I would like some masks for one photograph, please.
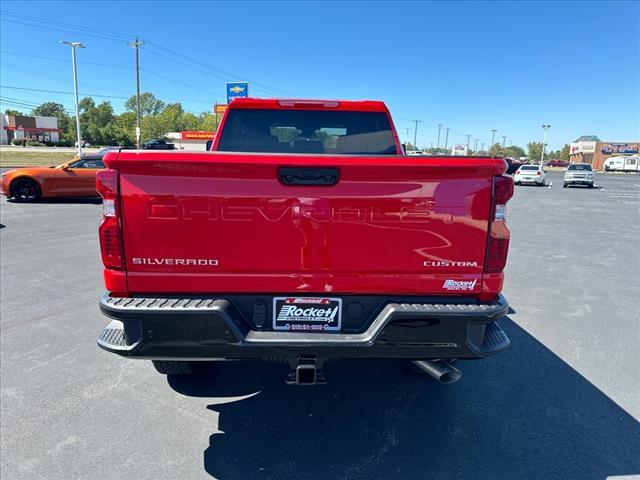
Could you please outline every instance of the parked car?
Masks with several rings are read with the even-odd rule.
[[[0,193],[19,202],[28,202],[35,201],[41,198],[60,197],[94,197],[98,196],[96,189],[96,173],[105,166],[102,161],[105,151],[101,150],[100,152],[76,157],[60,165],[53,167],[29,167],[10,170],[2,174],[0,182]]]
[[[211,359],[266,359],[289,364],[288,384],[324,383],[323,365],[330,358],[391,358],[411,360],[418,369],[448,384],[462,375],[446,359],[479,359],[506,349],[510,342],[496,321],[506,315],[509,307],[501,292],[509,240],[505,217],[506,204],[513,194],[513,179],[503,174],[507,163],[490,157],[438,158],[404,155],[387,108],[382,102],[255,99],[239,98],[228,105],[212,147],[216,155],[205,152],[111,152],[105,158],[106,167],[96,179],[105,207],[99,233],[107,294],[100,300],[100,309],[110,320],[98,339],[100,348],[126,357],[151,359],[159,373],[173,375],[194,373],[198,364]]]
[[[506,173],[509,174],[514,174],[524,163],[525,162],[515,159],[506,157],[505,160],[507,162],[508,166]]]
[[[146,142],[142,145],[142,149],[163,150],[174,150],[176,145],[172,143],[168,143],[164,140],[158,139],[154,139]]]
[[[571,185],[585,185],[589,188],[593,188],[594,184],[594,173],[591,164],[585,163],[573,163],[568,166],[565,172],[563,187],[566,188]]]
[[[562,160],[557,159],[555,160],[551,160],[546,163],[546,166],[566,168],[570,163],[570,162]]]
[[[546,183],[547,174],[542,165],[526,164],[519,167],[514,176],[514,181],[516,185],[525,184],[534,184],[540,186],[544,186]]]

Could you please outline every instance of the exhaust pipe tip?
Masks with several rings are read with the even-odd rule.
[[[456,382],[462,378],[462,372],[447,362],[442,360],[421,360],[411,362],[423,372],[427,374],[442,384],[451,384]]]
[[[437,380],[443,384],[451,384],[456,382],[462,378],[462,372],[455,368],[451,367],[452,370],[445,373]]]

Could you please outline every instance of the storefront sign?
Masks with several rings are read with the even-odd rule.
[[[226,111],[227,107],[227,105],[225,104],[216,104],[215,107],[215,113],[218,114],[222,114]]]
[[[456,156],[466,156],[467,154],[467,147],[464,145],[454,145],[451,151],[451,155]]]
[[[579,142],[570,144],[570,154],[589,153],[595,153],[596,142],[590,141],[586,142]]]
[[[214,136],[214,132],[200,131],[182,131],[181,134],[181,140],[213,140]]]
[[[227,103],[230,103],[233,98],[248,97],[248,82],[235,82],[233,83],[227,83]]]
[[[639,148],[638,144],[616,143],[608,143],[601,146],[601,153],[606,155],[617,154],[639,154]]]

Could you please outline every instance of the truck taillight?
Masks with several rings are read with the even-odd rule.
[[[105,268],[119,270],[123,269],[123,261],[122,234],[119,215],[118,200],[118,170],[106,169],[98,172],[96,176],[96,189],[103,199],[103,218],[99,228],[99,234],[102,258]]]
[[[493,179],[493,191],[492,204],[484,268],[484,272],[489,273],[495,273],[500,272],[505,268],[509,244],[510,233],[506,225],[506,204],[513,195],[513,181],[511,177],[503,176],[495,176]]]

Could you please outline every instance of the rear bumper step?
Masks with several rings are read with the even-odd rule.
[[[144,358],[205,360],[209,358],[291,358],[301,354],[327,357],[448,358],[477,358],[496,353],[509,345],[509,339],[495,321],[508,314],[508,303],[502,295],[493,302],[484,304],[438,303],[406,303],[390,302],[374,315],[360,332],[325,333],[273,331],[267,321],[259,329],[227,298],[114,298],[107,294],[100,301],[100,311],[114,320],[99,334],[98,343],[101,348],[122,355]]]

